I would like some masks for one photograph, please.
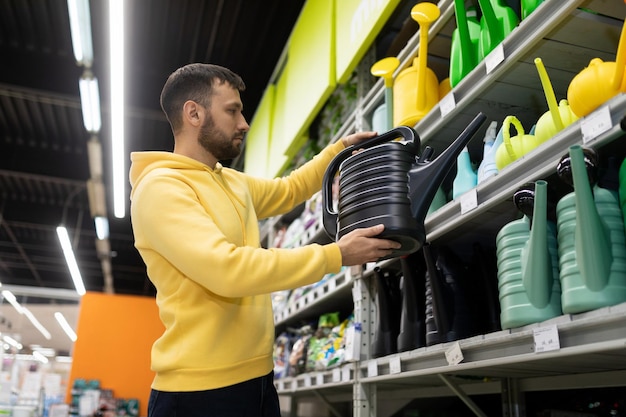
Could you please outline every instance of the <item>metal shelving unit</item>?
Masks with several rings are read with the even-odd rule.
[[[312,398],[323,401],[335,415],[342,415],[331,406],[339,402],[352,402],[354,417],[389,415],[390,411],[379,406],[384,402],[403,404],[415,399],[457,396],[477,415],[485,415],[471,400],[471,395],[502,394],[506,415],[523,416],[523,411],[508,403],[524,392],[587,387],[624,387],[626,379],[626,303],[575,315],[563,315],[545,322],[491,333],[378,358],[371,357],[375,309],[369,288],[372,268],[340,275],[326,287],[306,298],[298,305],[277,315],[276,322],[280,328],[303,317],[321,313],[344,303],[353,303],[356,321],[362,324],[360,361],[347,363],[337,368],[277,380],[275,384],[280,394],[294,400]],[[443,150],[480,110],[491,119],[501,121],[509,114],[514,114],[526,125],[548,109],[533,61],[538,56],[544,60],[558,98],[565,98],[568,82],[595,57],[608,61],[615,61],[615,47],[626,12],[626,4],[612,0],[546,0],[501,43],[504,60],[495,64],[486,58],[452,90],[455,105],[444,113],[438,104],[415,127],[423,143]],[[450,202],[426,218],[427,241],[461,245],[479,235],[492,240],[499,229],[518,214],[511,202],[511,195],[521,184],[554,175],[558,159],[574,144],[583,144],[599,148],[614,146],[626,154],[626,145],[620,145],[618,140],[626,135],[621,123],[626,114],[626,95],[617,95],[598,109],[610,126],[591,138],[584,137],[585,124],[596,118],[596,113],[571,125],[473,190],[477,204],[470,210],[464,210],[461,198]],[[363,99],[360,107],[346,124],[351,127],[363,125],[358,119],[370,114],[383,98],[383,85],[380,79]],[[431,28],[430,38],[448,38],[455,26],[452,0],[441,0],[441,17]],[[420,42],[417,33],[399,56],[402,64],[398,72],[409,64]],[[303,242],[322,240],[323,230],[318,225]],[[549,343],[542,338],[546,333],[552,336]],[[470,146],[483,147],[474,140]],[[582,9],[596,10],[595,15]]]

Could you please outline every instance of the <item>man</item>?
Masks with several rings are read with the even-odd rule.
[[[294,249],[265,249],[260,247],[258,220],[287,212],[310,197],[320,189],[325,168],[335,155],[346,147],[375,136],[374,132],[352,134],[329,146],[311,161],[285,178],[259,179],[222,166],[219,161],[231,159],[238,155],[249,126],[243,115],[240,93],[246,88],[241,78],[226,68],[207,64],[189,64],[169,75],[161,94],[161,105],[172,128],[175,143],[173,152],[138,152],[131,155],[131,216],[136,246],[147,266],[147,272],[157,291],[156,300],[165,331],[152,348],[152,368],[156,373],[149,402],[149,417],[242,416],[280,416],[277,394],[274,387],[272,354],[274,327],[270,294],[275,291],[295,288],[316,282],[326,274],[338,272],[341,267],[375,261],[400,246],[397,242],[376,238],[384,226],[355,230],[335,243],[324,245],[313,244]]]

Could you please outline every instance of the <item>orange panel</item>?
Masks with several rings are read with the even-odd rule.
[[[76,378],[91,379],[100,379],[102,389],[112,389],[115,398],[138,398],[140,403],[140,416],[147,416],[147,406],[150,389],[154,374],[150,369],[150,353],[153,342],[160,336],[164,329],[158,316],[158,311],[154,298],[145,297],[96,293],[87,293],[81,300],[77,328],[78,339],[74,344],[72,365],[66,401],[71,402],[71,386]]]

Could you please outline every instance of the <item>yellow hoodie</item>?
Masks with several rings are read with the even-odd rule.
[[[325,274],[338,272],[341,267],[341,254],[337,244],[321,245],[313,244],[295,249],[264,249],[260,247],[258,220],[287,212],[310,197],[320,189],[325,169],[334,156],[344,148],[341,140],[324,149],[318,156],[285,178],[269,179],[255,178],[219,164],[213,169],[191,158],[167,152],[137,152],[131,154],[131,219],[137,248],[147,267],[147,273],[157,290],[156,301],[165,331],[152,347],[152,369],[156,374],[152,388],[163,391],[196,391],[223,387],[268,374],[273,369],[272,350],[275,333],[270,293],[311,284],[321,279]]]

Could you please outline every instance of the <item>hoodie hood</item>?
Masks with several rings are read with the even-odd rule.
[[[218,174],[222,169],[222,165],[218,162],[214,169],[194,159],[178,154],[170,152],[156,151],[150,151],[148,152],[135,152],[131,153],[131,165],[129,174],[129,178],[132,189],[131,194],[142,180],[151,172],[157,169],[166,169],[195,170],[212,171]]]

